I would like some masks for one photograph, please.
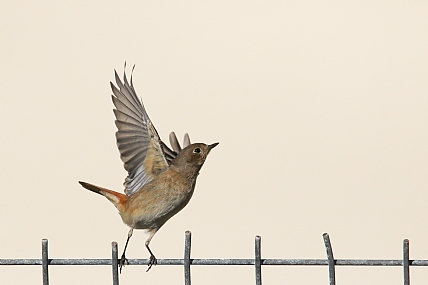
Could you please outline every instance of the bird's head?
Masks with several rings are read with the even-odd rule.
[[[197,174],[199,170],[205,162],[206,158],[212,149],[220,143],[214,143],[209,145],[202,143],[193,143],[184,148],[177,156],[172,162],[171,165],[175,168],[180,172],[194,172]]]

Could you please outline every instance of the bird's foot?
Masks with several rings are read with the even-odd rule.
[[[150,260],[148,264],[148,269],[145,271],[148,272],[151,268],[152,266],[157,264],[157,260],[155,256],[153,254],[150,256]]]
[[[120,274],[122,270],[122,266],[123,267],[126,265],[124,264],[129,265],[129,261],[128,260],[125,256],[124,253],[121,257],[120,262],[119,260],[119,264]]]

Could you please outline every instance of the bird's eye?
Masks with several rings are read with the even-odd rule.
[[[193,152],[196,153],[200,153],[201,151],[201,149],[199,148],[195,148]]]

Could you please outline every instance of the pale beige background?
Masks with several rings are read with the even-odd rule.
[[[262,235],[262,258],[325,258],[322,232],[330,232],[335,258],[401,259],[402,239],[410,238],[410,259],[428,259],[428,179],[428,31],[427,2],[357,1],[352,3],[283,1],[229,1],[41,2],[2,1],[0,5],[1,31],[1,155],[0,258],[40,258],[41,238],[48,238],[50,258],[110,258],[110,241],[118,241],[122,251],[128,229],[108,201],[80,187],[76,181],[82,180],[120,191],[125,175],[115,143],[110,85],[115,67],[122,74],[124,61],[128,62],[128,73],[135,62],[134,84],[163,140],[173,129],[180,137],[188,131],[194,141],[221,143],[211,154],[201,172],[194,197],[188,206],[164,226],[150,244],[158,258],[182,258],[184,231],[188,229],[193,233],[192,258],[253,258],[254,235]],[[328,284],[327,267],[267,267],[263,268],[263,284]],[[337,284],[402,284],[402,268],[338,267]],[[51,284],[111,284],[111,267],[50,267]],[[196,267],[192,268],[193,284],[253,284],[253,267]],[[180,266],[158,266],[145,274],[146,266],[129,266],[121,276],[121,284],[183,284],[183,272]],[[41,267],[0,267],[0,284],[41,284]],[[144,245],[145,233],[137,231],[131,240],[128,258],[148,258]],[[411,267],[413,284],[427,284],[428,268]]]

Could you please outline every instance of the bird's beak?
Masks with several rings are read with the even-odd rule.
[[[210,150],[217,146],[219,143],[217,142],[218,143],[214,143],[210,145],[208,145],[208,149]]]

